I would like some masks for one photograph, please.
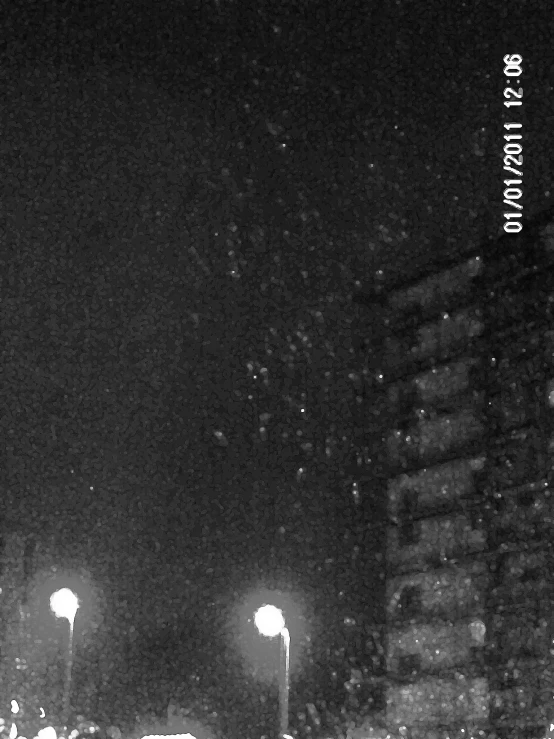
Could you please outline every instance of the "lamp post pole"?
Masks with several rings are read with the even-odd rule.
[[[68,726],[69,722],[70,704],[71,685],[74,653],[74,624],[73,620],[69,620],[69,635],[68,650],[64,680],[63,702],[62,719],[63,725],[67,737]]]
[[[281,610],[272,605],[264,605],[256,611],[254,620],[259,632],[263,635],[271,638],[276,636],[280,636],[280,652],[278,676],[279,696],[279,739],[288,739],[289,711],[290,667],[290,635]]]
[[[62,708],[62,723],[65,737],[67,737],[69,720],[72,671],[74,654],[74,623],[76,614],[79,607],[79,602],[77,596],[69,588],[63,588],[53,593],[50,599],[50,605],[53,612],[58,618],[63,618],[67,619],[69,626],[69,639],[64,678]]]
[[[280,669],[279,688],[280,698],[279,702],[280,706],[280,724],[279,726],[281,739],[288,735],[289,711],[290,670],[290,635],[287,628],[284,626],[281,632],[280,659]]]

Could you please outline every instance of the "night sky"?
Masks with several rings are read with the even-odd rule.
[[[355,280],[371,286],[376,269],[397,280],[438,254],[459,253],[489,234],[498,234],[502,223],[502,125],[513,113],[503,108],[503,55],[520,52],[524,61],[524,205],[528,216],[550,203],[553,148],[551,21],[546,3],[517,3],[248,3],[219,1],[197,6],[181,2],[31,4],[12,9],[2,49],[1,110],[1,301],[3,486],[6,521],[49,542],[64,568],[85,568],[105,595],[106,621],[136,625],[174,620],[192,603],[206,614],[264,578],[325,592],[325,558],[339,556],[332,522],[341,506],[332,485],[351,450],[349,303]]]

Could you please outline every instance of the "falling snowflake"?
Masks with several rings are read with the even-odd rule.
[[[228,441],[224,433],[218,430],[213,432],[219,446],[225,447],[228,446]]]

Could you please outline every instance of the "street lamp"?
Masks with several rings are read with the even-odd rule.
[[[68,588],[63,588],[54,592],[50,598],[50,606],[52,611],[56,617],[68,619],[69,627],[69,640],[64,683],[62,720],[65,736],[67,736],[69,717],[69,707],[72,669],[73,661],[73,646],[74,624],[76,614],[79,607],[79,601],[75,593]]]
[[[261,635],[271,638],[281,636],[279,674],[279,736],[288,738],[289,691],[290,679],[290,636],[282,611],[273,605],[266,604],[259,608],[254,614],[254,622]]]

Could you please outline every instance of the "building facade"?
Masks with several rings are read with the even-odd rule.
[[[386,558],[386,723],[390,733],[414,739],[445,739],[483,737],[540,739],[554,716],[554,586],[549,576],[554,563],[550,540],[554,527],[554,498],[550,490],[554,428],[554,210],[529,221],[519,236],[507,235],[464,254],[457,263],[436,264],[412,283],[356,295],[355,333],[361,372],[356,400],[360,422],[352,484],[363,494],[381,498],[385,502]],[[366,526],[382,526],[377,518]]]

